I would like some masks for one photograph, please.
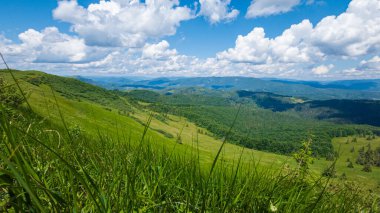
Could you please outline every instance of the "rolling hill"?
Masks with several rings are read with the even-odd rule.
[[[373,208],[367,189],[377,187],[380,169],[374,166],[371,173],[361,171],[362,165],[355,165],[355,169],[346,168],[345,157],[349,156],[353,161],[357,154],[346,153],[354,145],[356,150],[370,142],[375,150],[380,144],[379,138],[367,140],[367,136],[376,127],[362,126],[348,126],[302,118],[288,112],[284,113],[258,107],[254,101],[246,100],[240,110],[237,104],[242,100],[234,93],[210,90],[189,89],[160,94],[143,91],[124,92],[107,90],[72,78],[61,77],[35,71],[28,72],[12,71],[27,98],[31,111],[25,105],[8,115],[2,113],[2,123],[1,168],[0,179],[8,191],[0,190],[3,205],[17,206],[16,202],[30,209],[44,209],[44,205],[51,209],[80,209],[86,211],[114,210],[147,211],[157,208],[168,211],[184,209],[188,211],[198,211],[204,208],[212,211],[224,209],[232,211],[243,208],[255,211],[267,211],[271,204],[284,211],[304,211],[313,207],[319,211],[335,209],[338,204],[342,210]],[[320,134],[329,127],[341,132],[351,128],[363,130],[351,133],[350,138],[357,137],[358,142],[341,145],[346,138],[332,139],[331,135],[325,142],[329,151],[336,151],[342,155],[336,162],[337,177],[345,174],[348,183],[340,184],[342,179],[332,178],[333,187],[324,195],[324,184],[330,182],[330,177],[315,181],[334,161],[326,161],[323,154],[314,153],[315,161],[310,165],[310,176],[305,179],[299,178],[298,165],[290,155],[303,147],[301,142],[308,139],[308,130],[318,124],[315,134]],[[272,144],[279,135],[295,146],[284,155],[270,153],[275,151],[266,147],[250,147],[242,140],[250,137],[249,128],[254,130],[251,138],[263,145]],[[0,71],[0,77],[12,85],[13,80],[8,71]],[[323,148],[314,137],[313,149]],[[8,193],[11,188],[12,193],[20,193],[17,199]],[[343,184],[351,184],[355,189],[348,189]],[[236,144],[244,145],[252,149],[244,149]],[[332,195],[339,189],[339,196]],[[349,199],[357,199],[353,204]],[[323,197],[316,199],[321,192]],[[292,198],[294,202],[285,202]],[[233,121],[237,113],[238,119]],[[232,131],[227,130],[233,125]]]

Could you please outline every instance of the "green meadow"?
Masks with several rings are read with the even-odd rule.
[[[13,95],[17,95],[24,100],[20,106],[9,106],[5,101],[1,103],[0,184],[0,211],[19,212],[27,210],[31,212],[198,212],[372,212],[379,211],[380,179],[380,167],[371,166],[371,172],[362,171],[364,166],[356,163],[361,148],[370,145],[373,150],[380,146],[380,137],[367,140],[367,134],[333,138],[332,143],[336,156],[328,160],[324,157],[312,156],[307,147],[301,147],[297,152],[302,159],[297,162],[292,155],[282,155],[243,147],[229,142],[239,117],[234,115],[230,123],[230,128],[222,138],[192,120],[174,113],[165,115],[148,107],[151,103],[135,101],[114,91],[110,91],[69,78],[60,77],[32,71],[28,72],[13,71],[14,78],[6,71],[0,71],[0,78],[5,79],[4,94],[12,86]],[[326,169],[334,170],[334,175],[324,176]],[[348,158],[353,164],[353,168],[348,167]]]

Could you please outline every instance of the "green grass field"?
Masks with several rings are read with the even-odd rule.
[[[353,181],[362,186],[368,190],[372,190],[380,194],[380,167],[372,167],[372,172],[366,172],[362,171],[363,166],[355,163],[358,156],[358,150],[362,147],[366,147],[370,143],[373,149],[380,147],[380,137],[373,140],[368,140],[364,137],[358,137],[356,142],[352,142],[353,137],[342,137],[340,138],[335,138],[333,141],[334,149],[339,152],[339,157],[336,163],[337,176],[339,176],[345,173],[348,180]],[[321,172],[333,162],[324,160],[316,160],[316,162],[312,165],[311,169]],[[347,161],[348,157],[353,163],[355,168],[347,168]],[[355,152],[351,152],[352,147],[354,146]],[[347,145],[347,140],[351,141]]]
[[[380,146],[380,138],[368,142],[365,138],[358,138],[358,142],[346,144],[347,138],[336,138],[333,142],[334,148],[339,151],[340,157],[336,162],[337,175],[346,173],[347,181],[336,178],[320,178],[321,172],[333,162],[322,159],[316,160],[310,166],[310,175],[306,178],[300,178],[295,161],[292,157],[248,149],[221,141],[213,137],[211,133],[182,117],[170,115],[164,121],[154,116],[154,112],[129,105],[126,98],[110,100],[106,91],[99,90],[97,98],[88,99],[85,94],[79,98],[68,97],[67,92],[75,91],[70,84],[63,85],[67,91],[59,92],[46,84],[33,85],[24,79],[43,75],[39,73],[14,72],[20,86],[26,94],[32,109],[38,116],[31,119],[23,119],[19,123],[2,114],[2,127],[0,175],[1,179],[0,204],[3,211],[10,206],[16,211],[27,209],[34,211],[60,210],[71,211],[121,211],[127,212],[192,211],[236,211],[269,212],[277,209],[281,212],[303,212],[307,211],[326,212],[344,212],[376,209],[378,204],[371,197],[379,194],[380,169],[375,167],[371,173],[361,171],[362,167],[356,164],[352,170],[345,165],[348,157],[354,162],[357,154],[349,152],[354,145],[355,151],[371,142],[373,148]],[[0,76],[12,83],[11,77],[3,71]],[[80,132],[75,139],[72,132],[79,126]],[[122,106],[124,102],[128,113],[120,113]],[[149,123],[149,128],[145,128],[141,123]],[[376,194],[370,194],[369,189],[373,189]],[[179,134],[181,138],[181,143],[177,143]],[[68,128],[70,134],[66,133],[65,124]],[[344,187],[352,184],[352,188]],[[92,90],[92,86],[86,89]]]

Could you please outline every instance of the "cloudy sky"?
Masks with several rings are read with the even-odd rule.
[[[77,0],[65,0],[61,1],[49,0],[1,0],[0,15],[0,49],[11,67],[24,70],[31,69],[64,75],[114,75],[155,77],[160,76],[237,76],[268,77],[315,80],[372,78],[380,78],[380,0],[213,0]]]

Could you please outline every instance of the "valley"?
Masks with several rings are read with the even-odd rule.
[[[364,125],[350,124],[339,124],[302,117],[292,112],[278,112],[263,108],[250,98],[242,100],[234,93],[197,89],[172,91],[171,95],[161,95],[157,93],[142,90],[129,92],[110,91],[82,83],[74,79],[64,78],[37,72],[22,72],[14,71],[16,78],[20,80],[20,85],[28,95],[28,100],[32,108],[44,121],[62,129],[62,120],[71,128],[77,128],[84,134],[91,138],[101,135],[115,141],[125,138],[138,141],[144,129],[145,123],[151,118],[147,135],[153,142],[152,146],[165,147],[180,155],[187,155],[197,153],[201,166],[205,169],[209,168],[223,143],[223,135],[231,134],[221,153],[220,158],[223,164],[232,166],[240,160],[243,167],[257,164],[257,168],[275,170],[282,170],[287,167],[292,170],[297,168],[297,164],[291,155],[301,148],[301,142],[311,138],[314,159],[310,166],[310,178],[319,176],[335,161],[335,173],[332,181],[338,183],[347,181],[355,183],[359,188],[365,191],[370,190],[379,195],[380,167],[371,166],[371,172],[362,172],[363,166],[355,163],[358,155],[358,150],[371,144],[373,150],[380,146],[380,138],[374,135],[379,131],[377,127]],[[233,123],[234,114],[238,115],[232,131],[228,134],[228,126]],[[11,77],[3,71],[1,76],[11,83]],[[347,168],[347,158],[354,162],[354,168]],[[279,149],[280,142],[292,149]],[[246,143],[251,138],[257,145],[250,145]],[[371,133],[375,139],[366,140]],[[320,144],[325,143],[326,149]],[[285,99],[293,102],[295,99]],[[331,159],[330,153],[335,154]],[[354,148],[356,152],[349,152]],[[241,105],[239,110],[238,101]]]

